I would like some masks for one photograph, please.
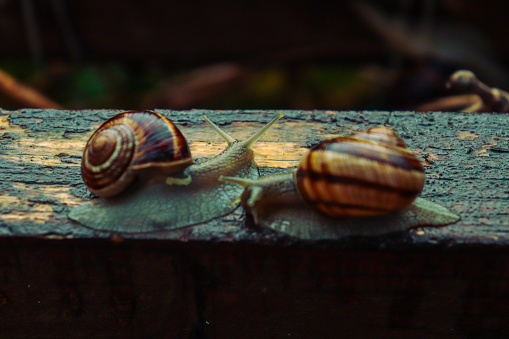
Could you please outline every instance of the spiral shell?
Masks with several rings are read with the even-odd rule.
[[[419,195],[424,187],[425,175],[423,167],[417,158],[406,146],[403,140],[391,129],[387,127],[381,126],[358,132],[345,137],[339,137],[327,140],[315,146],[303,157],[295,174],[295,180],[299,193],[307,203],[327,215],[333,217],[373,215],[384,214],[404,208],[413,202]]]
[[[81,171],[84,182],[89,189],[95,194],[105,198],[113,197],[126,189],[139,174],[145,173],[153,175],[155,170],[168,176],[193,163],[187,142],[182,134],[170,120],[156,112],[150,111],[129,111],[120,114],[105,122],[90,138],[85,148],[81,165]]]

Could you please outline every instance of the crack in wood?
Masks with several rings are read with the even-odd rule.
[[[498,245],[509,244],[509,238],[506,233],[509,223],[507,216],[509,209],[508,192],[502,188],[509,175],[507,152],[495,150],[494,140],[502,138],[509,128],[509,115],[437,113],[392,112],[389,121],[392,127],[402,133],[408,145],[426,164],[428,179],[423,195],[460,213],[463,219],[456,225],[433,230],[423,229],[425,234],[414,240],[415,231],[398,236],[398,241],[392,242],[394,235],[354,242],[346,240],[327,246],[353,247],[368,243],[375,248],[425,246],[436,242],[440,244],[448,242],[453,236],[455,246],[464,246],[496,241]],[[45,237],[44,234],[62,234],[75,238],[110,238],[109,232],[94,232],[68,220],[66,214],[69,209],[91,198],[81,180],[78,168],[83,146],[91,133],[106,119],[120,112],[116,110],[88,110],[78,111],[26,109],[12,112],[0,111],[0,163],[3,179],[0,183],[0,214],[1,236]],[[257,158],[262,174],[286,171],[296,165],[309,146],[331,136],[342,135],[386,123],[389,114],[385,112],[284,111],[285,117],[269,131],[254,148],[268,158]],[[276,111],[222,111],[196,110],[179,112],[166,110],[158,110],[163,114],[175,120],[190,142],[193,155],[197,158],[210,157],[224,148],[225,144],[200,118],[205,114],[220,125],[229,133],[239,139],[251,134],[273,116]],[[240,210],[227,217],[183,230],[125,237],[139,239],[165,239],[177,241],[217,241],[229,243],[248,242],[255,244],[277,244],[283,239],[280,235],[251,228],[250,222]],[[284,241],[286,245],[299,243],[295,238]],[[490,156],[479,156],[478,149]],[[484,218],[482,231],[480,225],[479,218]]]

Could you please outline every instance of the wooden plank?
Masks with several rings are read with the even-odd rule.
[[[333,241],[304,241],[249,227],[240,209],[228,216],[203,224],[172,231],[130,235],[94,231],[74,223],[66,217],[68,210],[92,198],[78,175],[82,147],[95,128],[119,111],[94,110],[72,111],[46,110],[22,110],[0,112],[0,338],[91,337],[215,338],[236,337],[254,338],[267,337],[431,337],[504,337],[509,333],[507,301],[509,290],[507,247],[509,243],[509,188],[507,184],[509,151],[509,114],[491,114],[384,112],[284,111],[285,116],[254,147],[268,157],[257,160],[264,175],[293,167],[305,149],[324,138],[382,124],[389,121],[423,162],[428,176],[423,196],[447,207],[463,217],[457,224],[440,228],[421,228],[380,237],[359,237]],[[275,115],[275,111],[178,111],[157,110],[176,122],[189,140],[195,157],[208,157],[217,153],[224,143],[200,119],[205,114],[232,135],[242,140]]]
[[[254,148],[268,157],[257,160],[264,174],[294,166],[309,146],[331,135],[346,134],[356,130],[382,124],[387,121],[404,137],[410,148],[425,162],[428,178],[423,196],[441,204],[461,215],[462,221],[449,227],[416,229],[405,234],[395,246],[443,244],[448,246],[488,244],[493,245],[505,245],[509,242],[505,228],[508,224],[509,202],[506,182],[507,172],[508,142],[509,120],[507,114],[479,114],[395,112],[390,115],[386,112],[286,111],[283,120],[277,123]],[[79,165],[82,148],[92,131],[106,119],[120,111],[93,111],[23,110],[18,112],[2,112],[1,146],[0,164],[4,180],[0,184],[2,213],[0,217],[2,236],[15,236],[73,238],[110,237],[107,232],[98,233],[79,226],[67,219],[66,212],[91,197],[80,179]],[[200,119],[205,114],[239,139],[246,138],[271,118],[276,112],[236,111],[205,111],[199,110],[179,112],[160,110],[178,124],[190,142],[190,146],[195,157],[208,157],[218,153],[225,143]],[[216,239],[220,233],[226,242],[250,241],[254,242],[279,237],[269,232],[255,232],[245,227],[241,210],[224,219],[172,232],[162,232],[139,235],[135,238],[205,240]],[[372,246],[385,246],[377,239]],[[340,242],[346,246],[349,241]]]
[[[175,251],[152,252],[141,249],[137,250],[96,246],[84,248],[78,244],[48,243],[44,247],[3,241],[0,250],[0,270],[2,277],[0,288],[0,338],[107,338],[148,337],[159,338],[166,337],[168,333],[187,337],[198,330],[195,326],[199,323],[194,305],[194,283],[185,272],[186,261]]]
[[[2,275],[0,290],[0,338],[126,338],[234,338],[240,335],[246,338],[284,338],[288,337],[309,338],[352,338],[437,337],[457,338],[474,337],[499,338],[507,336],[509,315],[507,267],[509,263],[506,253],[499,251],[339,251],[259,246],[192,243],[177,245],[170,242],[124,242],[66,240],[62,241],[10,242],[1,241],[0,271]]]

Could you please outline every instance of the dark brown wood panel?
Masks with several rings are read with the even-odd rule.
[[[66,219],[70,209],[92,198],[80,179],[79,166],[83,145],[96,127],[119,111],[93,110],[72,111],[60,110],[3,110],[0,116],[0,338],[52,338],[56,337],[135,338],[260,338],[365,337],[454,338],[475,337],[498,338],[509,335],[507,300],[508,294],[509,167],[509,114],[487,114],[391,112],[284,111],[285,116],[253,147],[268,157],[257,159],[263,174],[281,171],[294,166],[307,148],[324,138],[387,123],[395,128],[425,165],[428,177],[423,196],[447,207],[462,217],[457,224],[440,228],[421,228],[380,237],[359,237],[333,241],[302,241],[252,227],[240,209],[228,216],[203,224],[172,231],[128,235],[94,231]],[[158,110],[176,122],[190,142],[192,152],[196,158],[208,157],[220,151],[224,143],[200,118],[205,114],[232,135],[241,139],[251,134],[275,115],[276,111],[180,111]]]
[[[0,253],[0,338],[262,338],[335,338],[339,337],[350,338],[463,338],[467,337],[500,338],[508,335],[509,264],[507,251],[383,251],[329,250],[241,245],[136,241],[130,240],[120,244],[103,240],[31,241],[7,241],[2,238]]]

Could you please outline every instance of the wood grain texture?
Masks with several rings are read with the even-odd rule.
[[[0,338],[289,338],[505,338],[509,333],[509,287],[507,254],[500,251],[369,251],[329,250],[229,245],[143,241],[115,243],[106,240],[30,241],[24,240],[2,242],[0,249]]]
[[[263,174],[285,170],[296,165],[298,159],[307,148],[325,138],[390,122],[423,163],[428,176],[423,196],[450,208],[463,218],[456,224],[441,228],[421,228],[380,237],[357,237],[334,241],[302,241],[252,227],[240,209],[227,216],[208,223],[173,231],[128,235],[93,231],[72,222],[66,216],[69,209],[93,198],[81,181],[79,170],[82,148],[91,133],[105,120],[120,111],[97,111],[19,110],[0,114],[0,338],[317,338],[424,338],[507,337],[509,333],[509,260],[507,254],[509,243],[509,167],[509,114],[484,114],[385,112],[285,111],[285,116],[253,148],[268,156],[258,160]],[[219,153],[225,143],[200,119],[204,113],[237,139],[249,136],[276,114],[269,111],[176,111],[157,110],[177,123],[190,142],[191,151],[198,159]]]
[[[446,206],[463,218],[458,224],[441,228],[425,228],[381,239],[346,240],[334,243],[330,246],[358,246],[362,244],[376,248],[390,246],[397,248],[409,246],[426,246],[441,243],[448,246],[484,244],[506,246],[509,242],[509,188],[507,184],[509,152],[509,119],[507,114],[486,114],[383,112],[285,111],[285,117],[278,123],[255,145],[254,149],[268,157],[256,159],[263,174],[277,171],[294,166],[307,148],[325,138],[379,125],[389,121],[425,165],[427,182],[422,196]],[[107,238],[118,235],[90,230],[68,220],[66,216],[69,209],[91,198],[80,177],[79,166],[83,146],[90,135],[102,122],[121,111],[107,110],[70,111],[62,110],[23,110],[1,113],[0,146],[0,163],[3,179],[0,185],[0,234],[4,237],[16,236],[50,238]],[[251,134],[276,114],[269,111],[178,111],[158,110],[178,124],[188,140],[194,157],[199,159],[219,153],[225,144],[200,118],[206,114],[236,138],[243,139]],[[249,241],[254,244],[280,240],[281,236],[247,227],[242,211],[238,210],[231,215],[212,222],[171,232],[147,233],[135,238],[233,242]],[[284,239],[287,244],[297,242],[292,239]]]

